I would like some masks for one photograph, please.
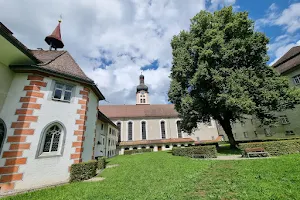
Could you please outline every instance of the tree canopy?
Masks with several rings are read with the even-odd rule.
[[[255,31],[254,26],[254,22],[248,18],[248,12],[233,12],[232,7],[226,7],[221,10],[211,13],[203,10],[191,19],[190,30],[186,31],[182,31],[172,39],[171,43],[173,58],[173,64],[170,77],[171,81],[169,92],[169,100],[175,104],[175,108],[182,119],[181,125],[181,129],[189,133],[196,127],[198,122],[207,122],[211,117],[220,123],[228,137],[231,145],[235,145],[230,123],[238,120],[242,120],[245,115],[256,115],[264,124],[274,119],[274,115],[273,111],[280,111],[294,107],[300,100],[299,90],[289,85],[289,81],[285,78],[280,76],[274,69],[267,65],[269,58],[267,54],[267,46],[269,39],[261,32]]]

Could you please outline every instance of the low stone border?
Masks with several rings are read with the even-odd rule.
[[[48,188],[51,188],[59,186],[65,185],[69,183],[69,181],[62,181],[64,182],[59,182],[54,184],[44,185],[36,187],[33,187],[29,189],[12,190],[7,192],[1,192],[0,194],[0,198],[2,197],[9,196],[13,196],[19,194],[21,194],[34,191],[40,190]]]

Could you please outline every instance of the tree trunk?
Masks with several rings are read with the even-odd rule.
[[[228,138],[230,145],[231,148],[237,148],[237,144],[234,138],[232,131],[231,124],[229,119],[222,119],[224,120],[219,120],[220,123]]]

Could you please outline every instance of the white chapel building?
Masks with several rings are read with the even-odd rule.
[[[118,140],[119,139],[118,147],[120,155],[124,154],[124,150],[143,149],[151,148],[153,151],[170,150],[174,147],[181,146],[188,146],[198,144],[202,142],[213,141],[220,141],[222,138],[218,133],[216,122],[212,119],[208,124],[200,123],[198,125],[198,129],[190,135],[181,131],[180,128],[180,120],[173,104],[150,104],[148,88],[144,81],[144,76],[140,75],[139,79],[140,83],[136,89],[136,105],[103,105],[99,106],[99,110],[112,120],[120,129]]]
[[[70,166],[74,163],[92,160],[100,156],[113,156],[117,154],[116,149],[118,130],[116,125],[102,113],[98,109],[98,102],[105,99],[102,93],[91,79],[87,77],[68,52],[63,50],[55,50],[63,47],[60,31],[60,22],[51,35],[45,38],[51,50],[30,50],[14,37],[12,32],[0,22],[0,191],[26,189],[68,181]]]

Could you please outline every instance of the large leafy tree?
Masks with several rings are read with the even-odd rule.
[[[197,122],[207,122],[211,117],[220,123],[226,134],[232,147],[236,147],[236,143],[232,133],[231,123],[238,120],[242,121],[244,115],[254,115],[265,124],[275,119],[274,112],[292,108],[299,102],[299,90],[289,86],[288,80],[281,76],[266,64],[268,60],[267,51],[268,38],[262,33],[254,30],[254,22],[248,18],[248,12],[233,12],[231,7],[226,7],[221,10],[213,13],[202,11],[192,18],[189,31],[181,31],[178,35],[174,36],[171,43],[173,58],[173,65],[171,71],[171,83],[169,91],[169,100],[175,104],[175,108],[179,113],[182,120],[181,126],[182,130],[191,133],[197,126]]]

